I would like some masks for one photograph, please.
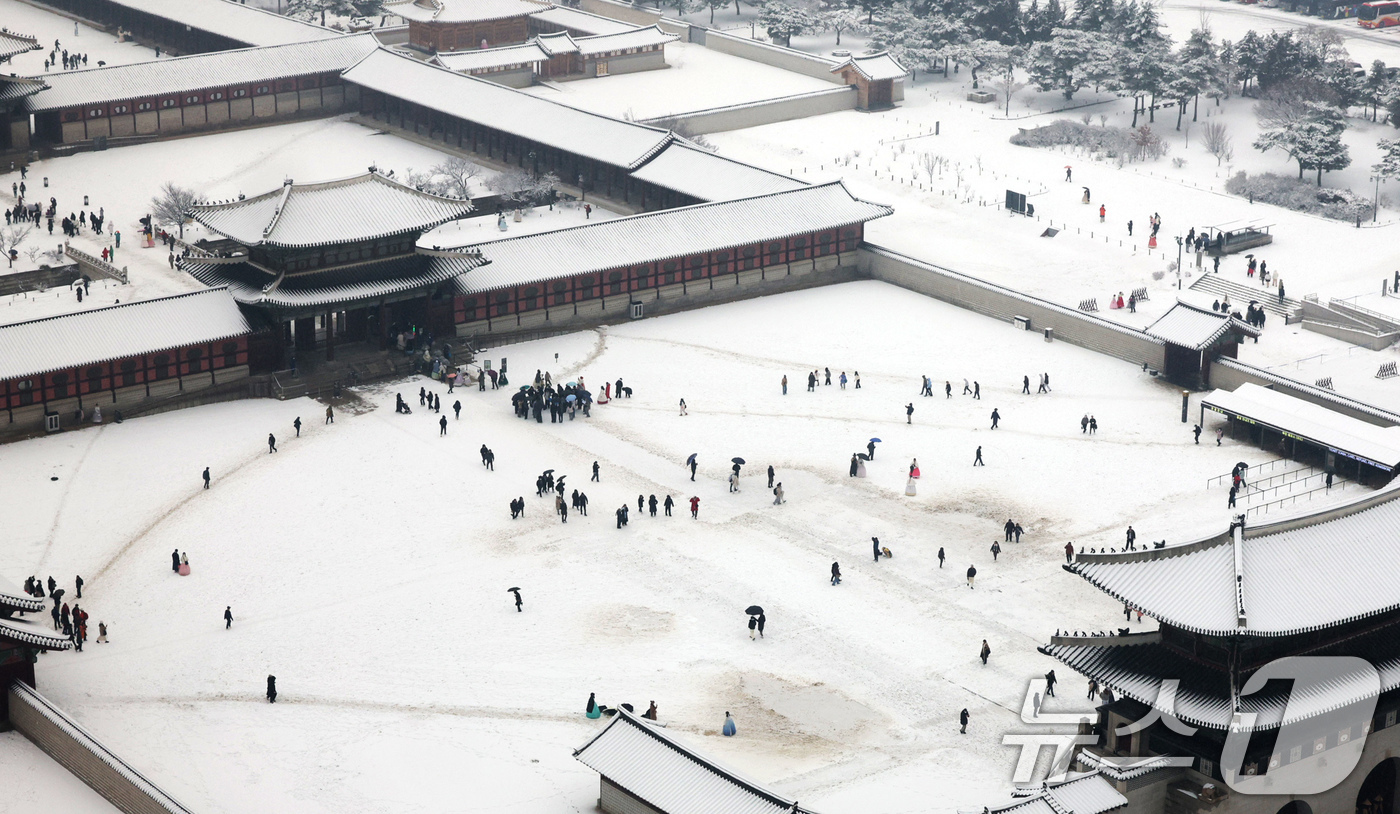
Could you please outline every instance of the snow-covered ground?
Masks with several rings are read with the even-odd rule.
[[[1063,545],[1118,545],[1129,522],[1143,539],[1181,541],[1229,522],[1223,494],[1204,485],[1237,461],[1270,457],[1248,445],[1195,445],[1179,417],[1178,391],[1126,364],[876,282],[860,282],[737,303],[488,351],[520,383],[541,368],[598,387],[620,376],[635,394],[561,426],[513,418],[506,390],[441,395],[464,406],[445,438],[412,396],[424,378],[369,387],[327,427],[314,401],[250,401],[196,408],[0,447],[0,491],[28,510],[0,514],[0,573],[86,579],[83,607],[111,627],[111,643],[40,659],[39,688],[178,798],[200,811],[583,811],[592,810],[597,777],[569,756],[596,726],[581,715],[589,691],[608,704],[658,702],[662,720],[687,741],[827,813],[977,808],[1007,789],[1016,751],[1002,745],[1029,680],[1056,665],[1034,650],[1060,627],[1106,629],[1122,619],[1116,603],[1060,569]],[[590,496],[590,513],[562,525],[530,487],[545,468]],[[675,517],[633,516],[619,532],[612,511],[641,494],[676,497]],[[862,386],[804,388],[809,369],[861,374]],[[873,436],[883,438],[865,481],[847,477],[848,460]],[[1027,532],[994,563],[988,549],[1009,516]],[[767,638],[749,642],[742,610],[753,602],[768,610]],[[1051,374],[1052,395],[1020,395],[1021,375]],[[741,493],[728,495],[724,481],[732,456],[748,460]],[[172,548],[188,552],[194,575],[180,579],[166,567]],[[772,464],[788,503],[774,507],[762,474]],[[917,498],[903,495],[911,459],[923,469]],[[895,552],[891,561],[868,560],[872,535]],[[737,717],[739,738],[717,736],[726,709]],[[266,675],[278,676],[278,704],[261,699]],[[955,716],[965,706],[973,713],[969,735],[958,736]],[[919,375],[934,377],[938,397],[918,398]],[[963,376],[981,382],[982,400],[960,395]],[[506,503],[524,494],[526,518],[510,521]],[[494,473],[478,463],[482,443],[497,453]],[[415,414],[394,414],[394,392],[406,394]],[[682,462],[694,451],[701,465],[693,484]],[[1084,413],[1099,420],[1097,436],[1078,431]],[[507,587],[522,588],[525,613],[516,614]],[[975,658],[984,637],[994,653],[985,668]],[[845,583],[829,585],[830,562],[840,561]],[[975,563],[978,587],[968,591],[963,571]],[[687,516],[690,496],[701,497],[699,520]],[[267,453],[266,433],[278,434],[280,453]],[[204,465],[214,474],[210,491],[199,489]],[[237,621],[223,630],[224,605]],[[979,445],[987,466],[971,466]]]
[[[168,266],[168,253],[159,245],[147,250],[136,241],[140,219],[167,180],[212,200],[255,195],[278,187],[288,177],[301,184],[365,173],[371,165],[405,178],[409,170],[425,171],[447,155],[428,146],[337,117],[184,138],[38,161],[29,167],[29,201],[56,198],[61,212],[105,210],[108,224],[102,237],[84,229],[72,242],[75,247],[96,255],[112,245],[113,231],[121,231],[123,240],[115,263],[130,270],[130,285],[96,281],[89,296],[80,304],[68,288],[0,297],[0,324],[198,289],[200,283]],[[510,234],[583,223],[585,212],[572,206],[534,212],[521,223],[509,222]],[[16,272],[33,266],[24,252],[30,244],[51,248],[61,243],[61,230],[56,222],[54,236],[36,228],[24,246]],[[0,173],[0,200],[13,207],[12,186],[20,180],[19,173]],[[494,216],[472,219],[463,229],[477,229],[499,237]],[[497,172],[485,168],[473,182],[473,195],[490,195],[486,184]],[[208,235],[200,226],[192,224],[185,227],[185,239],[192,241]],[[613,216],[594,203],[593,218]]]
[[[533,86],[528,92],[573,106],[613,116],[643,119],[777,98],[836,87],[833,83],[711,50],[696,44],[675,41],[664,48],[669,68]]]
[[[131,42],[118,42],[115,35],[91,27],[49,10],[18,0],[0,0],[0,19],[8,30],[24,35],[36,36],[43,49],[18,55],[0,67],[4,73],[15,73],[21,75],[43,75],[45,63],[57,39],[61,50],[88,55],[87,68],[96,68],[100,60],[112,66],[156,59],[153,49]],[[58,65],[50,67],[51,72],[62,71],[61,58]]]

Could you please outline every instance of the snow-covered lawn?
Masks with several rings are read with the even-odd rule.
[[[0,491],[26,511],[0,513],[0,573],[85,578],[84,608],[111,627],[111,643],[40,659],[39,688],[195,811],[589,811],[597,778],[569,756],[596,726],[581,715],[589,691],[607,704],[658,702],[662,720],[689,742],[827,813],[977,808],[1008,789],[1015,751],[1001,745],[1002,732],[1023,730],[1016,717],[1027,682],[1055,665],[1034,650],[1060,627],[1107,628],[1122,620],[1116,604],[1060,568],[1064,545],[1118,545],[1129,522],[1144,540],[1181,541],[1229,522],[1222,492],[1205,490],[1206,478],[1270,456],[1246,445],[1195,445],[1179,417],[1179,391],[1125,364],[876,282],[857,282],[716,307],[488,351],[519,385],[540,368],[599,387],[621,376],[635,394],[562,426],[513,418],[506,390],[454,392],[419,378],[368,388],[327,427],[314,401],[251,401],[196,408],[0,447]],[[561,524],[531,486],[545,468],[590,496],[590,512]],[[616,530],[613,510],[641,494],[676,497],[674,518],[633,515],[627,529]],[[422,385],[464,405],[445,438],[413,395]],[[848,459],[873,436],[883,438],[865,481],[847,478]],[[809,369],[861,374],[862,386],[804,388]],[[1027,531],[995,564],[987,550],[1009,516]],[[756,602],[768,610],[767,639],[749,642],[743,609]],[[724,481],[732,456],[748,460],[741,493],[728,495]],[[1052,395],[1020,395],[1021,377],[1050,373]],[[172,548],[188,552],[194,575],[180,579],[167,569]],[[762,473],[773,464],[788,503],[774,507]],[[919,458],[918,497],[903,495],[908,465]],[[871,535],[893,550],[892,561],[870,561]],[[726,709],[737,718],[739,738],[717,736]],[[278,676],[279,703],[262,701],[266,675]],[[960,395],[963,376],[981,382],[982,400]],[[510,521],[506,503],[524,494],[525,519]],[[918,397],[919,375],[934,377],[937,398]],[[415,414],[394,414],[394,392],[405,394]],[[482,443],[496,452],[494,473],[479,464]],[[960,708],[972,711],[969,735],[956,734]],[[1098,418],[1096,437],[1078,431],[1084,413]],[[506,588],[521,587],[525,613],[516,613]],[[985,668],[975,658],[984,637],[994,653]],[[1070,707],[1080,680],[1062,671]],[[840,561],[845,583],[829,585],[831,562]],[[696,483],[681,462],[699,452]],[[963,579],[969,564],[980,570],[975,591]],[[701,497],[699,520],[687,516],[690,496]],[[225,632],[220,615],[229,604],[237,622]],[[281,452],[267,453],[266,433],[276,432]],[[199,489],[205,465],[214,486]],[[987,466],[971,466],[979,445]]]
[[[0,298],[0,324],[128,301],[199,289],[200,283],[169,267],[167,253],[160,245],[146,250],[137,241],[140,220],[165,181],[173,182],[211,200],[258,194],[278,187],[287,177],[301,183],[338,179],[366,172],[371,165],[404,177],[410,169],[424,171],[447,156],[431,147],[337,117],[184,138],[44,160],[31,164],[28,177],[29,201],[57,198],[60,213],[105,209],[108,224],[102,237],[84,229],[72,244],[95,255],[112,245],[113,230],[123,233],[116,263],[129,269],[131,284],[124,286],[97,280],[81,305],[68,289],[26,293]],[[510,234],[583,223],[586,215],[577,207],[538,210],[521,223],[510,222]],[[61,230],[56,222],[54,236],[37,228],[22,249],[17,271],[30,264],[23,250],[34,243],[49,248],[61,244]],[[12,207],[11,185],[21,180],[17,172],[0,174],[0,200]],[[498,236],[495,217],[488,215],[462,227]],[[474,181],[473,195],[490,195],[485,183],[498,173],[486,168]],[[198,225],[186,225],[185,239],[193,241],[208,234]],[[601,219],[613,216],[594,204],[593,218]]]
[[[613,116],[643,119],[777,98],[838,87],[835,83],[773,67],[685,42],[673,42],[664,47],[669,68],[533,86],[527,92],[573,106]]]

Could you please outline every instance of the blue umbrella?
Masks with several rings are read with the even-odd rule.
[[[871,438],[869,442],[872,443],[881,443],[883,439],[875,438]]]
[[[578,396],[571,394],[566,397],[566,401],[571,403],[577,401],[577,397]]]
[[[686,460],[686,465],[694,464],[699,453],[692,453]]]

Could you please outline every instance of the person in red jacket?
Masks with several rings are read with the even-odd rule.
[[[692,517],[698,519],[698,509],[700,500],[697,496],[693,496],[690,500],[690,502]]]

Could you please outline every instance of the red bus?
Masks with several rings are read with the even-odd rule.
[[[1391,26],[1400,25],[1400,3],[1395,0],[1383,0],[1379,2],[1369,2],[1361,4],[1358,8],[1358,22],[1361,27],[1370,28],[1382,28]]]

